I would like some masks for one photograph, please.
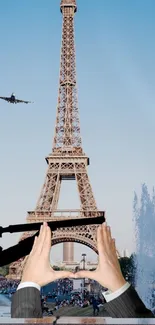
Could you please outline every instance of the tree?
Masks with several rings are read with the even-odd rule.
[[[0,274],[1,276],[5,276],[9,274],[9,268],[10,264],[8,265],[7,265],[0,267]]]
[[[128,281],[134,286],[135,282],[135,267],[134,260],[134,256],[133,254],[129,257],[123,257],[119,259],[119,261],[122,273],[125,279]]]

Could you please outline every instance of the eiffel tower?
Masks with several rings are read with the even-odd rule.
[[[28,223],[61,220],[65,218],[89,218],[103,215],[104,211],[98,211],[92,189],[87,172],[87,167],[89,164],[89,159],[85,154],[82,147],[82,141],[80,131],[80,125],[78,108],[77,91],[74,35],[74,16],[77,10],[76,0],[61,0],[60,8],[63,18],[62,40],[60,70],[59,89],[55,130],[52,152],[46,159],[48,166],[44,184],[34,211],[28,212],[27,219]],[[63,243],[63,260],[67,262],[74,260],[74,248],[73,243],[76,242],[83,244],[89,247],[97,253],[96,232],[96,225],[59,229],[53,232],[52,246],[58,243]],[[80,210],[57,210],[61,183],[63,180],[76,180],[81,205]],[[20,279],[23,267],[27,257],[14,262],[10,266],[8,278]],[[22,235],[20,239],[21,240],[33,235],[35,232],[27,232]]]

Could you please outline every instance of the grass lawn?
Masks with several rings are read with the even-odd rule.
[[[54,316],[58,316],[62,317],[64,316],[81,317],[93,317],[93,309],[91,304],[90,306],[83,308],[76,306],[75,307],[69,306],[63,307],[56,311],[54,311]],[[103,307],[100,307],[100,311],[98,316],[101,317],[106,317],[108,316],[104,310]],[[53,304],[49,304],[51,308],[52,307],[53,309]]]

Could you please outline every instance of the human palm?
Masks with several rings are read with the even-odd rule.
[[[81,277],[89,278],[95,280],[105,287],[113,291],[117,290],[126,283],[125,279],[123,277],[118,260],[116,251],[115,242],[112,238],[110,229],[105,223],[98,227],[97,234],[97,243],[99,255],[99,262],[96,271],[89,271],[85,270],[74,273],[67,271],[57,271],[53,270],[50,264],[51,235],[51,231],[46,222],[41,227],[40,232],[38,237],[35,237],[33,247],[25,265],[22,277],[22,282],[32,282],[36,283],[40,286],[43,286],[49,283],[57,280],[63,278],[83,278]]]
[[[126,282],[122,274],[117,256],[115,244],[115,240],[113,238],[112,240],[110,228],[109,226],[108,228],[105,222],[102,226],[99,226],[97,230],[97,244],[99,255],[99,262],[96,270],[93,271],[89,271],[85,270],[77,272],[75,275],[76,278],[83,278],[81,277],[89,278],[95,280],[101,284],[102,286],[107,288],[112,291],[115,291],[125,284]]]
[[[41,227],[40,232],[38,237],[35,237],[34,243],[31,251],[23,271],[22,280],[21,282],[32,282],[36,283],[40,286],[43,286],[49,283],[57,280],[61,278],[69,278],[74,277],[74,273],[67,271],[56,271],[51,267],[50,262],[51,237],[51,231],[47,223],[44,223]]]

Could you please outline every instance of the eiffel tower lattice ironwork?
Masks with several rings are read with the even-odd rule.
[[[42,188],[40,196],[34,211],[28,213],[27,222],[39,222],[57,220],[68,218],[87,218],[103,215],[103,211],[98,211],[92,189],[87,172],[87,167],[89,164],[89,159],[83,151],[82,146],[77,96],[76,77],[75,47],[74,40],[74,16],[77,9],[76,0],[61,0],[60,7],[63,18],[62,43],[61,50],[60,76],[59,85],[59,90],[55,131],[52,153],[46,159],[48,166],[44,184]],[[96,225],[84,226],[72,228],[64,228],[53,232],[52,246],[58,243],[64,243],[64,256],[70,252],[70,259],[73,260],[73,242],[77,242],[86,245],[97,252],[96,233]],[[76,180],[81,204],[80,210],[71,211],[57,210],[60,188],[62,180],[72,180]],[[23,267],[26,257],[11,264],[8,277],[13,278],[20,278]],[[22,240],[36,232],[29,232],[22,235],[20,240]]]

